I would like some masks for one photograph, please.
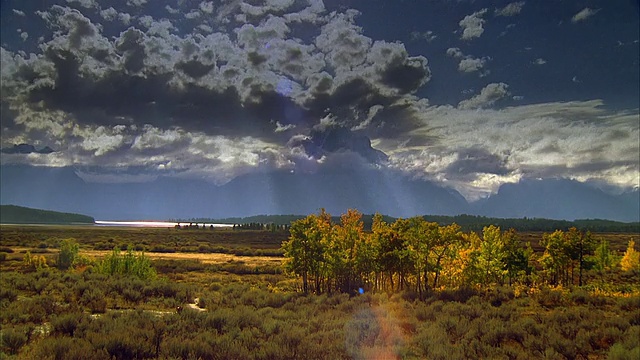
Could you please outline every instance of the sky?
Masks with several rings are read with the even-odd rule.
[[[495,194],[502,185],[537,179],[569,179],[590,184],[613,194],[638,190],[640,185],[639,48],[639,8],[636,0],[605,1],[323,0],[113,1],[80,0],[38,1],[1,0],[1,70],[0,75],[1,165],[71,168],[87,183],[146,183],[162,178],[205,180],[218,187],[244,175],[284,172],[311,175],[339,169],[375,169],[431,183],[459,192],[469,203]]]

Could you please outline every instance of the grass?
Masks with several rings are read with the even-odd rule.
[[[0,226],[0,249],[6,254],[0,265],[0,359],[303,359],[464,359],[471,358],[634,359],[640,351],[640,292],[633,290],[640,275],[615,271],[608,273],[601,284],[594,280],[584,288],[526,287],[465,288],[434,291],[421,302],[410,292],[388,293],[301,295],[299,280],[288,277],[279,270],[283,257],[256,255],[262,252],[276,250],[287,234],[253,231],[148,229],[48,226],[27,227]],[[80,254],[97,260],[111,251],[95,249],[98,244],[173,248],[175,252],[145,252],[159,276],[154,280],[143,281],[134,277],[111,276],[95,273],[90,265],[63,271],[53,267],[58,241],[74,237],[80,244]],[[27,268],[21,263],[26,250],[45,257],[51,267],[38,270]],[[629,238],[639,239],[637,234],[604,234],[618,254],[625,250]],[[521,237],[536,246],[541,233],[521,233]],[[226,253],[197,251],[203,246],[230,250]],[[622,293],[615,289],[628,283],[633,291]],[[248,252],[256,256],[237,256],[232,250]],[[606,284],[617,284],[609,291]]]
[[[138,228],[87,226],[50,226],[40,225],[36,226],[0,225],[0,235],[2,239],[2,244],[8,246],[31,246],[35,243],[44,242],[53,247],[56,240],[73,237],[84,247],[93,248],[100,243],[121,246],[141,244],[147,246],[161,245],[178,247],[180,252],[196,252],[199,245],[211,245],[226,246],[231,248],[244,247],[255,249],[279,249],[282,241],[288,237],[288,232],[282,231],[273,232],[265,231],[236,231],[226,228],[211,230],[179,230],[172,228]]]
[[[196,261],[205,264],[221,264],[235,262],[253,266],[272,265],[279,265],[283,262],[283,257],[263,256],[239,256],[231,254],[209,253],[163,253],[145,252],[145,256],[146,256],[153,260],[185,260]],[[93,258],[101,258],[111,253],[111,251],[84,250],[79,253]]]

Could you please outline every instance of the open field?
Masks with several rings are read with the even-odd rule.
[[[226,229],[179,230],[172,228],[101,227],[97,226],[50,226],[40,225],[36,226],[2,225],[0,229],[1,246],[30,247],[43,249],[54,248],[61,239],[74,238],[79,244],[81,250],[111,250],[116,246],[122,249],[126,249],[130,246],[136,250],[151,253],[213,253],[260,256],[280,256],[282,253],[280,249],[282,242],[288,238],[288,232],[253,231],[249,230],[237,231]]]
[[[48,247],[53,248],[59,240],[66,238],[74,238],[79,242],[81,249],[104,250],[109,250],[116,246],[125,249],[130,245],[139,250],[144,250],[148,252],[160,249],[163,252],[188,252],[192,253],[221,252],[237,252],[242,249],[262,250],[264,252],[275,252],[280,249],[282,242],[288,238],[289,233],[285,231],[279,231],[273,232],[248,230],[236,231],[229,229],[178,230],[171,228],[100,227],[94,226],[37,225],[28,226],[20,225],[0,225],[0,237],[2,246],[35,247]],[[596,233],[594,237],[606,239],[611,245],[612,250],[618,253],[624,252],[630,239],[640,244],[640,234],[618,233]],[[519,232],[520,238],[525,242],[529,242],[534,251],[541,253],[544,249],[540,244],[543,232]]]
[[[154,244],[172,244],[179,247],[181,251],[187,252],[197,243],[228,246],[248,246],[264,249],[280,249],[281,242],[288,237],[288,232],[284,231],[275,232],[246,230],[238,231],[223,228],[191,230],[168,228],[156,228],[81,226],[47,225],[24,226],[20,225],[0,225],[0,232],[3,244],[10,245],[16,245],[20,243],[32,244],[37,241],[52,241],[73,236],[84,247],[90,248],[102,243],[108,243],[116,245],[139,244],[149,245]]]
[[[597,239],[603,239],[609,242],[612,251],[618,254],[622,254],[627,247],[629,241],[631,240],[636,242],[636,244],[640,243],[640,234],[636,233],[635,234],[623,233],[593,233],[594,237]],[[539,232],[518,232],[519,235],[522,240],[531,244],[533,250],[537,253],[541,253],[544,251],[544,247],[540,243],[544,232]]]
[[[277,251],[288,234],[263,231],[197,230],[40,226],[35,227],[1,226],[0,251],[5,253],[0,264],[0,306],[1,338],[0,359],[400,359],[459,359],[476,358],[519,359],[637,359],[640,351],[640,274],[613,268],[602,275],[589,270],[586,287],[553,287],[542,284],[434,289],[422,300],[412,291],[369,292],[356,296],[337,293],[316,295],[300,293],[301,281],[283,273],[280,265],[285,260]],[[107,246],[129,247],[143,251],[158,275],[144,279],[123,275],[107,275],[99,271],[98,263],[113,254]],[[79,245],[78,255],[88,260],[67,270],[56,269],[62,239],[74,238]],[[619,257],[630,239],[639,240],[638,234],[595,234],[608,240],[614,253]],[[531,243],[537,254],[543,252],[539,244],[542,233],[521,233],[520,238]],[[35,257],[43,256],[47,265],[37,268],[22,261],[28,250]]]
[[[233,262],[246,264],[250,266],[273,265],[281,265],[284,259],[278,256],[241,256],[232,254],[216,253],[166,253],[148,252],[144,255],[153,260],[186,260],[198,262],[205,264],[220,264]],[[49,258],[54,259],[59,252],[59,249],[47,249],[45,253],[41,250],[23,247],[14,247],[10,249],[15,253],[24,254],[29,251],[44,255]],[[112,253],[112,251],[102,250],[85,250],[83,249],[79,251],[80,256],[85,256],[95,260],[103,258]]]

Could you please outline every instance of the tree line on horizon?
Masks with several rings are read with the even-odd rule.
[[[457,288],[467,286],[483,286],[521,283],[529,286],[544,283],[555,285],[583,285],[586,281],[584,274],[587,270],[597,270],[600,274],[613,268],[616,261],[607,241],[598,239],[589,232],[583,232],[574,227],[567,230],[556,230],[542,236],[541,245],[545,248],[542,255],[535,254],[529,244],[522,241],[514,229],[503,231],[496,225],[485,226],[480,233],[474,231],[464,232],[459,224],[442,225],[417,217],[387,222],[381,214],[374,214],[370,232],[365,230],[361,212],[349,209],[337,222],[322,208],[318,214],[312,214],[291,224],[290,236],[283,244],[286,270],[302,278],[302,291],[315,293],[413,290],[421,297],[432,290],[440,288]],[[625,271],[640,271],[640,258],[632,240],[620,264]]]
[[[247,223],[234,223],[231,227],[232,230],[252,230],[269,231],[273,232],[278,231],[286,231],[290,229],[290,224],[277,224],[272,222],[270,223],[251,222]],[[174,226],[174,229],[181,230],[215,230],[215,228],[211,223],[208,227],[204,221],[201,226],[196,222],[191,222],[188,224],[180,225],[179,223]]]
[[[636,233],[640,233],[640,222],[633,222],[627,223],[602,219],[578,219],[573,221],[552,219],[522,217],[524,218],[495,218],[476,215],[461,214],[456,216],[433,215],[426,215],[420,216],[429,222],[435,222],[442,226],[455,223],[459,225],[463,231],[473,231],[480,232],[485,227],[491,225],[507,229],[514,228],[520,231],[548,231],[552,232],[558,229],[566,231],[573,227],[582,231],[601,232]],[[259,215],[247,217],[235,217],[218,219],[200,218],[195,218],[187,220],[178,220],[182,222],[210,223],[245,224],[262,224],[264,228],[269,224],[274,224],[278,226],[287,225],[306,217],[305,215],[290,215]],[[369,231],[372,227],[374,215],[370,214],[363,214],[362,219],[365,230]],[[398,219],[387,215],[382,215],[384,221],[391,223]],[[340,216],[332,216],[331,221],[340,222]]]

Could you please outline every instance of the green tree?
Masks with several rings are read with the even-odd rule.
[[[398,219],[391,225],[390,240],[390,247],[391,253],[389,258],[396,262],[392,264],[393,272],[398,275],[398,285],[400,290],[403,290],[407,282],[407,276],[415,271],[414,252],[411,248],[411,220],[405,219]],[[391,288],[393,291],[393,278],[391,278]]]
[[[479,235],[475,232],[471,232],[463,235],[463,239],[460,245],[457,249],[457,259],[451,262],[449,272],[457,285],[466,285],[483,283],[484,274],[478,265],[479,261],[481,244],[482,241]]]
[[[423,298],[423,292],[428,289],[428,276],[430,268],[430,254],[435,240],[438,236],[437,231],[438,227],[437,223],[428,223],[421,217],[414,217],[404,221],[403,226],[396,226],[397,229],[401,229],[406,240],[406,250],[409,254],[409,264],[412,264],[416,280],[416,287],[420,297]]]
[[[393,274],[395,270],[396,259],[392,247],[392,231],[390,225],[384,221],[381,214],[377,213],[373,216],[370,240],[374,255],[373,265],[376,272],[374,283],[374,289],[384,290],[386,281],[393,283]]]
[[[288,271],[302,277],[303,283],[303,290],[306,294],[309,290],[309,276],[315,277],[316,283],[316,291],[320,291],[320,283],[321,269],[325,267],[321,264],[324,260],[325,251],[323,239],[327,237],[328,228],[326,222],[331,216],[322,209],[319,215],[312,214],[303,219],[293,222],[290,228],[290,238],[281,244],[286,258],[285,267]]]
[[[60,251],[57,258],[56,264],[59,269],[64,270],[68,269],[76,264],[77,259],[78,261],[79,244],[73,239],[63,239],[60,244]]]
[[[602,281],[604,280],[604,276],[605,272],[611,269],[613,265],[613,257],[609,246],[609,242],[604,238],[602,238],[599,245],[595,250],[594,260],[595,264],[595,268],[600,275]]]
[[[371,234],[363,233],[362,237],[356,252],[355,259],[355,271],[358,277],[357,281],[364,287],[371,288],[375,278],[375,274],[378,268],[378,267],[375,261],[376,253],[374,238]]]
[[[505,257],[504,246],[500,228],[493,225],[483,228],[483,236],[480,245],[479,254],[477,264],[482,275],[483,283],[487,284],[492,283],[502,283],[504,278],[506,265],[504,261]]]
[[[460,226],[454,223],[450,225],[439,227],[437,227],[437,233],[432,231],[431,239],[433,240],[431,249],[434,257],[433,266],[434,276],[433,287],[437,288],[439,276],[442,269],[442,262],[444,258],[457,256],[456,252],[452,251],[463,239]],[[438,224],[432,223],[431,227]]]
[[[573,227],[563,234],[565,239],[565,243],[567,254],[571,262],[571,282],[573,284],[575,263],[577,263],[579,270],[579,286],[583,286],[583,271],[588,267],[586,259],[588,255],[592,255],[595,248],[595,244],[590,232],[585,234]]]
[[[557,230],[551,234],[543,234],[541,245],[545,247],[544,253],[540,259],[540,261],[543,267],[551,277],[551,283],[555,284],[562,283],[566,283],[568,278],[566,270],[571,258],[568,256],[564,233],[562,230]]]
[[[505,266],[506,273],[508,280],[510,286],[513,281],[525,275],[529,275],[533,269],[530,264],[530,260],[533,254],[533,251],[530,244],[523,245],[515,230],[513,228],[502,234],[502,238],[504,249],[504,257],[503,259]]]
[[[331,247],[330,256],[335,277],[339,285],[340,290],[351,293],[355,287],[363,285],[357,281],[362,277],[357,272],[356,256],[361,249],[365,254],[364,244],[364,225],[362,221],[362,214],[356,210],[348,209],[347,213],[342,215],[340,224],[336,225],[334,228],[335,237]],[[367,259],[361,259],[363,262]]]

